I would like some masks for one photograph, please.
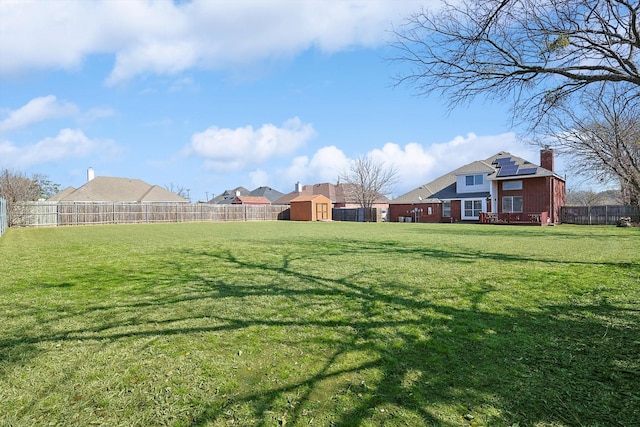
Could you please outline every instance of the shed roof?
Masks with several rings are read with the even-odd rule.
[[[318,199],[322,199],[322,198],[330,202],[331,200],[327,197],[321,194],[313,194],[309,195],[301,195],[290,200],[290,203],[301,202],[306,202],[313,201]]]

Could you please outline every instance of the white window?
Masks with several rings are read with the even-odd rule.
[[[520,180],[516,181],[506,181],[502,182],[502,189],[505,190],[522,190],[522,182],[523,181]]]
[[[523,212],[523,200],[522,196],[504,196],[502,199],[502,212],[510,213],[515,212]]]
[[[479,215],[482,210],[482,200],[464,200],[464,218],[473,219],[478,219]]]
[[[442,216],[445,217],[450,217],[451,215],[451,202],[449,201],[444,201],[442,204]]]
[[[465,180],[466,186],[475,186],[482,185],[483,183],[483,177],[482,173],[477,175],[466,175]]]

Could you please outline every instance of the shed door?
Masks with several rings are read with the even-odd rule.
[[[316,219],[319,220],[325,220],[329,219],[328,208],[328,203],[317,203],[316,206]]]

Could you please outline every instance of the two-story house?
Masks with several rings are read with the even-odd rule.
[[[553,172],[553,150],[546,148],[541,151],[540,166],[506,152],[501,152],[485,160],[474,161],[413,190],[391,201],[389,211],[390,221],[413,222],[449,222],[470,221],[487,223],[532,224],[546,225],[559,222],[559,211],[565,200],[565,180]]]

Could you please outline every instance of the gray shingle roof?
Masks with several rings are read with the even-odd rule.
[[[74,201],[78,202],[85,201],[133,202],[176,202],[187,203],[187,200],[167,190],[156,185],[151,185],[141,180],[136,179],[109,177],[96,177],[75,190],[69,191],[71,187],[66,189],[49,199],[51,201]]]
[[[261,196],[267,198],[271,203],[285,194],[270,187],[263,186],[255,189],[248,194],[251,196]]]
[[[250,195],[249,190],[244,187],[240,186],[233,189],[226,190],[221,194],[211,199],[206,203],[217,204],[230,204],[237,195],[246,196]]]

